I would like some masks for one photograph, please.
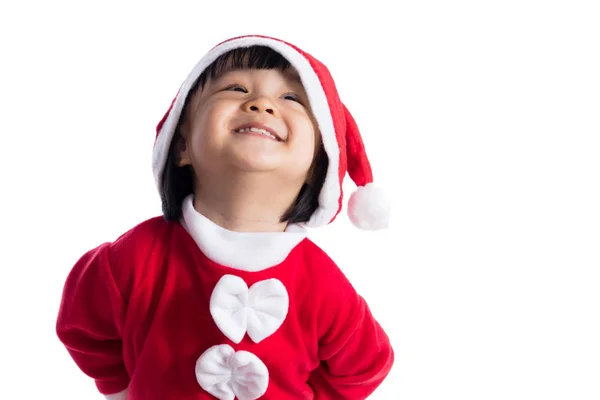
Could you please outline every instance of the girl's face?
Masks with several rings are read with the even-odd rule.
[[[315,120],[309,107],[306,93],[295,71],[247,69],[227,72],[214,80],[208,80],[204,87],[196,92],[190,100],[189,113],[183,116],[182,133],[186,145],[181,154],[181,165],[192,165],[197,177],[207,173],[221,172],[232,168],[249,172],[271,172],[277,178],[301,185],[306,181],[308,172],[313,161],[319,138]]]

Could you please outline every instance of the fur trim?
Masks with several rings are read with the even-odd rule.
[[[217,263],[232,268],[252,272],[260,271],[279,264],[285,260],[296,246],[306,238],[308,231],[303,226],[295,224],[289,224],[284,232],[235,232],[222,228],[198,212],[193,205],[193,195],[189,195],[183,202],[183,212],[182,225],[193,239],[203,253],[211,260]]]

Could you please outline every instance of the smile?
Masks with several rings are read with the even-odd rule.
[[[232,131],[235,133],[251,133],[267,137],[276,141],[282,142],[282,140],[277,134],[267,127],[248,126],[244,126]]]

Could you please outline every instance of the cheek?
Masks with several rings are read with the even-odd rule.
[[[206,108],[197,116],[195,126],[192,137],[192,146],[196,152],[205,153],[210,150],[220,147],[222,142],[225,131],[223,128],[226,117],[226,113],[222,110],[216,107],[211,108]]]
[[[314,127],[309,121],[300,128],[302,133],[295,136],[294,151],[294,161],[298,166],[300,168],[308,170],[310,167],[316,153],[317,145],[316,135]]]

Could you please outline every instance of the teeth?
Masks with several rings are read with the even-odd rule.
[[[237,130],[236,132],[240,133],[251,132],[259,133],[277,140],[277,137],[276,137],[267,131],[266,130],[252,127],[253,128],[245,128]]]

